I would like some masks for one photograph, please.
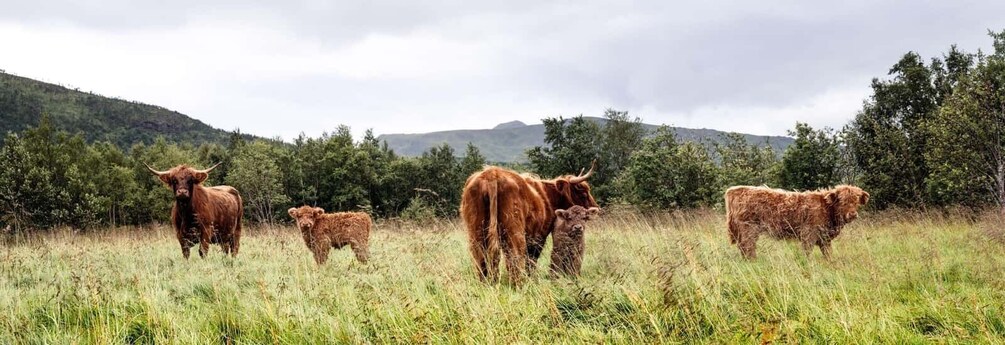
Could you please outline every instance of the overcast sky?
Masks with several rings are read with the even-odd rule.
[[[902,54],[913,49],[927,58],[943,53],[954,42],[967,51],[990,47],[987,29],[1005,30],[1005,1],[709,1],[677,5],[666,1],[510,1],[479,4],[474,1],[355,1],[351,2],[293,1],[157,1],[109,0],[36,2],[3,0],[0,9],[0,68],[15,74],[177,110],[219,128],[290,139],[302,131],[313,137],[340,124],[349,124],[357,135],[369,127],[377,133],[409,133],[468,128],[488,128],[511,119],[537,124],[542,117],[583,115],[600,116],[606,107],[629,111],[647,122],[765,134],[784,134],[798,120],[817,126],[839,127],[852,118],[869,92],[870,79],[885,74]]]

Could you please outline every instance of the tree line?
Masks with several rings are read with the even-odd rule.
[[[45,229],[63,225],[83,230],[99,226],[137,225],[167,221],[173,201],[171,193],[145,169],[144,163],[165,170],[184,162],[202,169],[216,162],[223,162],[211,175],[206,185],[229,184],[239,189],[244,199],[247,220],[268,224],[287,219],[286,208],[296,205],[308,204],[331,210],[364,210],[376,216],[421,218],[454,215],[460,198],[460,188],[467,176],[484,166],[486,160],[472,144],[460,158],[449,145],[434,146],[419,157],[399,157],[369,131],[360,141],[354,140],[348,127],[342,126],[317,138],[299,137],[291,143],[259,139],[249,141],[239,133],[234,133],[227,144],[208,143],[197,146],[171,143],[162,138],[149,145],[138,143],[124,151],[110,142],[101,141],[88,144],[81,135],[55,129],[47,116],[38,125],[17,134],[9,133],[0,152],[0,225],[14,229]]]
[[[606,203],[618,202],[659,209],[713,206],[721,202],[723,190],[732,185],[765,185],[796,190],[811,190],[846,183],[859,185],[870,192],[872,207],[882,209],[892,207],[906,208],[960,206],[975,208],[1005,205],[1005,36],[1004,32],[990,32],[992,52],[967,53],[953,46],[941,56],[926,61],[915,52],[909,52],[893,65],[885,79],[875,78],[871,84],[872,92],[853,120],[841,129],[816,129],[799,122],[788,134],[797,140],[778,157],[770,148],[751,145],[738,135],[731,134],[716,142],[681,142],[669,128],[661,128],[651,135],[644,135],[639,118],[632,118],[626,113],[609,110],[605,116],[610,121],[602,126],[579,119],[545,119],[547,147],[537,147],[527,152],[533,169],[547,176],[573,171],[597,157],[601,169],[592,181],[596,186],[596,196]]]
[[[716,141],[692,142],[680,140],[672,128],[664,126],[651,133],[645,130],[639,117],[608,108],[603,125],[578,116],[545,118],[545,145],[527,150],[527,164],[509,164],[514,168],[547,177],[576,173],[597,161],[597,169],[590,182],[601,205],[628,204],[650,210],[721,206],[723,189],[733,185],[763,185],[796,190],[810,190],[845,183],[858,184],[871,193],[873,207],[936,207],[959,205],[976,208],[1005,205],[1005,32],[992,34],[993,52],[965,53],[953,45],[948,52],[927,62],[914,52],[906,53],[890,70],[888,78],[872,80],[872,93],[854,119],[839,130],[798,123],[789,133],[796,141],[783,152],[749,142],[740,134],[728,134]],[[173,196],[144,168],[144,162],[163,170],[184,162],[201,168],[222,161],[207,183],[232,185],[242,192],[249,221],[267,224],[286,221],[285,208],[306,203],[333,211],[364,210],[376,216],[418,219],[455,216],[464,180],[487,162],[473,144],[461,155],[445,144],[431,148],[418,157],[398,156],[369,131],[358,141],[344,125],[315,139],[302,135],[291,142],[255,139],[233,132],[228,143],[177,144],[161,138],[150,144],[137,143],[125,149],[106,141],[87,142],[82,134],[57,130],[45,116],[38,126],[4,136],[0,157],[0,229],[45,229],[63,225],[78,229],[166,222]]]

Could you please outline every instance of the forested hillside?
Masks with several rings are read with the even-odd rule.
[[[124,149],[135,143],[152,143],[159,136],[171,142],[198,144],[211,142],[225,143],[229,132],[215,128],[183,114],[162,107],[97,95],[6,73],[0,71],[0,133],[19,132],[38,125],[42,114],[47,114],[55,127],[73,133],[81,133],[87,141],[109,141]]]

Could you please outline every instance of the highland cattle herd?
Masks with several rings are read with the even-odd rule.
[[[460,214],[467,230],[470,251],[477,276],[485,282],[498,281],[500,258],[504,257],[509,281],[518,285],[535,270],[549,234],[553,243],[550,276],[579,277],[585,252],[586,221],[597,216],[601,211],[591,192],[588,181],[595,169],[595,163],[588,172],[546,179],[490,165],[470,176],[463,187]],[[855,186],[841,185],[830,189],[798,192],[754,186],[734,186],[725,191],[725,200],[728,238],[746,259],[756,259],[756,241],[763,233],[774,239],[798,240],[807,256],[816,245],[827,259],[831,257],[831,241],[838,236],[845,225],[857,218],[859,208],[868,202],[870,194]],[[224,253],[236,257],[239,251],[243,208],[241,196],[235,188],[227,186],[206,187],[202,185],[216,165],[202,171],[183,164],[166,171],[159,171],[147,165],[148,169],[174,193],[174,205],[171,212],[171,220],[184,257],[189,258],[190,248],[198,244],[200,257],[206,257],[210,244],[219,244]],[[321,208],[305,205],[288,210],[317,264],[324,265],[331,250],[349,246],[361,264],[369,261],[369,237],[373,224],[371,217],[364,212],[345,212],[327,213]]]

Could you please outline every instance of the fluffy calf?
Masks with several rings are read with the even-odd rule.
[[[359,262],[364,263],[368,262],[368,241],[372,223],[371,217],[367,213],[357,212],[342,212],[327,214],[322,208],[307,206],[303,206],[299,208],[291,208],[287,211],[296,221],[298,227],[301,231],[306,245],[313,254],[318,265],[325,264],[329,252],[332,248],[339,249],[346,245],[350,246]]]
[[[831,253],[831,241],[839,235],[843,226],[857,218],[858,208],[868,202],[869,194],[858,187],[847,185],[841,185],[832,189],[804,192],[794,192],[764,187],[740,186],[729,188],[725,194],[725,199],[730,242],[737,245],[744,257],[751,259],[756,257],[756,241],[763,232],[777,239],[796,239],[800,241],[804,250],[808,254],[814,245],[818,246],[825,257],[829,258]]]
[[[579,277],[585,248],[585,241],[584,234],[586,221],[600,212],[598,207],[585,208],[577,205],[564,210],[560,209],[555,211],[556,220],[552,236],[553,246],[550,269],[553,274],[561,274],[574,277]]]
[[[171,212],[171,220],[184,257],[188,259],[190,255],[190,249],[196,242],[200,244],[199,253],[201,257],[205,257],[212,242],[220,245],[225,254],[237,255],[240,247],[241,223],[243,212],[242,198],[235,188],[227,186],[206,187],[202,185],[210,173],[219,163],[205,170],[198,170],[185,165],[180,165],[166,171],[158,171],[147,165],[147,168],[174,192],[175,202]]]

